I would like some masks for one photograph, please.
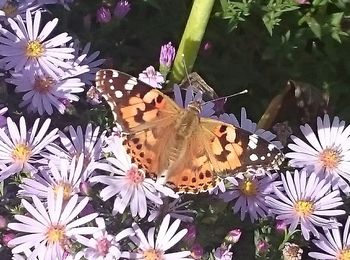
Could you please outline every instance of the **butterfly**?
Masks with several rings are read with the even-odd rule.
[[[145,170],[148,174],[166,182],[168,186],[179,192],[194,193],[203,192],[215,186],[221,177],[237,171],[261,167],[265,169],[277,167],[283,161],[283,154],[275,145],[245,130],[217,120],[200,116],[201,106],[201,101],[193,101],[185,108],[180,107],[169,97],[160,91],[133,77],[120,71],[109,69],[104,69],[97,72],[96,77],[96,87],[110,106],[115,122],[121,124],[123,129],[126,133],[124,144],[128,154],[132,157],[132,161]]]

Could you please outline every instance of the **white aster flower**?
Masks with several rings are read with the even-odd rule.
[[[84,257],[88,260],[117,260],[124,257],[125,253],[121,251],[119,241],[134,234],[133,228],[128,228],[123,230],[116,235],[109,234],[106,230],[105,222],[103,218],[96,218],[96,222],[99,230],[93,234],[93,238],[88,239],[82,236],[77,235],[77,241],[83,245],[84,245],[88,248],[83,249],[83,253]]]
[[[39,69],[30,69],[24,71],[21,73],[13,73],[12,78],[5,80],[8,82],[16,86],[15,91],[19,93],[24,93],[23,100],[20,104],[20,107],[27,107],[30,112],[38,112],[41,116],[45,113],[51,115],[56,108],[62,115],[66,109],[66,100],[73,101],[79,101],[78,93],[84,92],[84,83],[77,77],[59,77],[55,79],[51,76]],[[84,68],[80,67],[83,71],[79,72],[83,74]]]
[[[0,18],[13,18],[19,15],[23,18],[25,17],[25,14],[27,10],[32,11],[35,9],[39,8],[40,5],[37,5],[35,0],[0,0]]]
[[[190,260],[194,258],[190,257],[191,251],[185,251],[166,253],[166,252],[178,243],[187,233],[187,229],[183,229],[176,233],[180,225],[181,221],[177,219],[170,226],[170,215],[166,215],[163,220],[161,224],[155,240],[155,227],[150,228],[147,234],[147,238],[140,228],[136,223],[133,224],[133,228],[135,232],[135,236],[130,237],[137,247],[137,252],[129,253],[128,259],[135,259],[146,260],[150,259],[175,260]]]
[[[143,72],[139,74],[139,80],[140,80],[151,86],[155,88],[162,88],[162,84],[165,82],[164,78],[160,72],[156,71],[154,67],[152,66],[148,66]]]
[[[278,148],[282,150],[283,146],[280,141],[274,140],[277,136],[271,132],[257,127],[257,124],[253,122],[249,118],[248,120],[246,110],[243,106],[241,109],[240,122],[234,114],[230,114],[224,113],[219,116],[219,120],[229,124],[233,124],[234,126],[239,127],[251,133],[253,133],[273,144]]]
[[[9,244],[12,248],[12,253],[16,254],[34,248],[30,257],[37,257],[41,260],[56,259],[63,259],[63,255],[65,251],[64,245],[66,240],[73,239],[77,235],[91,235],[98,231],[98,227],[83,226],[97,217],[98,213],[93,213],[77,219],[78,214],[84,209],[89,200],[87,197],[78,203],[78,196],[74,195],[67,203],[64,203],[63,196],[63,190],[59,189],[56,194],[52,191],[49,192],[47,200],[47,210],[44,204],[35,196],[33,196],[33,205],[22,198],[22,204],[30,215],[15,215],[15,219],[21,223],[9,223],[8,227],[19,232],[28,233],[10,240]]]
[[[301,167],[309,172],[313,171],[317,173],[320,179],[327,178],[331,183],[333,188],[338,188],[349,195],[350,191],[350,187],[348,183],[350,180],[350,126],[345,128],[345,122],[340,120],[336,116],[331,124],[328,114],[322,120],[319,116],[317,119],[317,136],[308,124],[300,127],[301,131],[308,142],[305,142],[297,137],[291,136],[294,143],[287,145],[293,151],[286,154],[286,158],[291,158],[289,164],[294,167]]]
[[[181,107],[183,108],[187,108],[189,104],[193,101],[202,101],[202,93],[201,91],[197,91],[191,86],[185,89],[181,89],[178,85],[174,84],[173,89],[175,102]],[[201,107],[200,115],[203,117],[209,117],[213,116],[215,112],[214,107],[215,106],[214,102],[205,102]],[[180,91],[185,91],[186,93],[184,98],[183,99],[182,92]]]
[[[278,174],[274,174],[261,177],[247,177],[242,174],[235,177],[237,178],[229,178],[228,181],[232,182],[232,187],[225,192],[218,196],[227,202],[235,200],[233,208],[234,213],[240,212],[240,219],[243,221],[245,218],[246,214],[248,214],[252,223],[260,218],[266,217],[268,212],[268,207],[265,201],[265,197],[273,192],[273,187],[277,187],[279,184],[278,182],[274,182],[278,176]]]
[[[62,188],[64,192],[64,201],[68,200],[72,195],[80,193],[80,185],[86,181],[92,172],[92,168],[90,167],[83,170],[84,164],[84,157],[85,156],[81,155],[77,158],[74,157],[72,161],[68,161],[67,159],[61,159],[60,162],[59,167],[56,166],[56,163],[50,162],[48,166],[40,167],[39,173],[34,175],[33,178],[23,178],[23,183],[18,186],[22,189],[17,194],[27,197],[36,196],[42,199],[46,198],[49,191],[52,190],[57,190]]]
[[[176,197],[178,196],[170,189],[160,184],[149,178],[146,178],[144,171],[139,169],[135,164],[131,163],[131,157],[126,152],[122,144],[122,138],[115,138],[113,143],[109,143],[109,144],[105,151],[111,153],[116,157],[108,157],[106,163],[101,163],[96,167],[113,174],[109,175],[98,175],[91,178],[90,180],[93,184],[98,182],[108,185],[101,191],[100,195],[104,202],[114,196],[116,197],[114,203],[112,214],[123,213],[128,205],[134,218],[138,214],[142,219],[147,214],[147,199],[157,204],[162,204],[161,195]]]
[[[13,122],[11,118],[7,118],[7,129],[0,128],[0,163],[4,164],[8,167],[0,172],[0,182],[11,175],[21,171],[25,171],[33,173],[38,170],[31,164],[38,163],[39,154],[43,149],[51,143],[59,136],[57,134],[58,128],[48,132],[51,120],[49,119],[45,120],[41,128],[39,130],[39,123],[40,119],[36,119],[32,127],[28,132],[24,117],[21,117],[19,123],[19,127]]]
[[[338,190],[330,191],[332,185],[325,179],[319,179],[316,173],[311,173],[308,177],[305,171],[300,172],[296,170],[293,177],[287,170],[286,175],[281,174],[282,181],[285,194],[275,187],[273,188],[277,198],[268,195],[266,199],[272,213],[277,214],[276,219],[281,220],[287,225],[289,225],[289,232],[292,233],[296,228],[300,224],[303,237],[308,241],[310,238],[310,231],[314,236],[319,237],[319,233],[315,227],[332,228],[336,228],[339,224],[333,220],[325,217],[331,217],[345,214],[345,210],[335,209],[343,204],[343,203]]]
[[[317,247],[323,251],[323,253],[319,252],[311,252],[307,255],[315,259],[332,260],[348,259],[350,255],[350,229],[349,231],[350,223],[350,217],[348,217],[345,226],[343,230],[342,237],[339,227],[331,230],[324,229],[324,235],[320,233],[320,238],[316,240],[311,240]]]
[[[69,126],[68,130],[69,132],[69,136],[59,130],[59,135],[61,143],[63,148],[55,144],[48,146],[47,149],[50,153],[48,153],[42,155],[50,160],[55,161],[59,164],[60,158],[65,158],[69,160],[73,160],[73,157],[79,158],[80,154],[84,156],[84,168],[85,168],[92,163],[102,158],[103,153],[102,148],[105,136],[106,131],[103,131],[100,135],[100,127],[93,128],[92,124],[89,123],[86,128],[84,133],[81,126],[77,126],[76,130],[73,126]]]
[[[18,15],[15,20],[9,18],[8,21],[13,31],[12,32],[4,28],[0,28],[1,37],[0,38],[0,55],[4,57],[0,59],[0,64],[5,64],[5,69],[8,70],[14,68],[16,72],[20,72],[25,68],[30,69],[34,69],[39,67],[55,79],[57,79],[57,75],[63,75],[63,69],[70,69],[72,65],[64,61],[75,57],[71,54],[74,50],[73,48],[63,47],[72,38],[66,33],[62,33],[48,40],[46,40],[51,32],[54,30],[59,20],[56,18],[46,24],[40,33],[41,11],[36,11],[34,17],[33,21],[31,13],[28,9],[26,15],[26,22]]]

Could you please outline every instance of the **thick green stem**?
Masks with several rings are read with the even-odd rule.
[[[188,71],[192,71],[193,66],[197,57],[198,51],[200,47],[203,36],[205,32],[206,28],[212,9],[215,0],[194,0],[190,15],[179,46],[175,59],[170,77],[170,82],[180,82],[186,75],[186,71],[184,66],[184,62]]]

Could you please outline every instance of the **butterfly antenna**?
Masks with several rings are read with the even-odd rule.
[[[248,90],[246,89],[237,93],[222,97],[217,98],[212,100],[207,101],[202,103],[202,105],[206,104],[206,103],[219,101],[224,99],[226,103],[226,100],[231,97],[237,96],[239,95],[248,93]]]
[[[186,64],[184,57],[184,54],[182,54],[182,61],[183,65],[186,75],[188,81],[190,86],[192,86],[192,83],[190,78],[189,75]]]

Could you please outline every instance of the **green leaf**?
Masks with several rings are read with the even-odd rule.
[[[316,37],[321,38],[321,27],[319,23],[317,22],[315,18],[311,17],[309,17],[307,21],[306,21],[308,25],[311,30],[315,35]]]

